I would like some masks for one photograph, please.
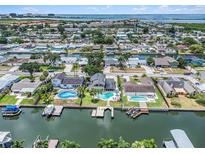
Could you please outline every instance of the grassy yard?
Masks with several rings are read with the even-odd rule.
[[[197,71],[205,71],[205,67],[195,67],[193,68]]]
[[[13,105],[17,102],[18,98],[17,100],[16,96],[13,96],[8,95],[4,96],[1,100],[0,98],[0,104],[8,104]]]
[[[23,99],[21,103],[21,105],[34,105],[34,99]]]
[[[203,104],[198,100],[205,100],[204,98],[201,98],[197,96],[196,99],[190,98],[187,97],[183,95],[179,95],[178,97],[168,98],[169,102],[170,102],[170,106],[173,108],[188,108],[195,109],[193,108],[198,109],[203,108],[205,107],[205,103]]]
[[[9,66],[4,66],[0,65],[0,70],[3,71],[7,71],[11,69],[13,67]]]
[[[185,69],[177,68],[163,68],[163,70],[164,70],[169,74],[182,74],[190,72],[189,71]]]
[[[147,103],[148,107],[152,107],[150,108],[154,107],[152,108],[156,107],[161,108],[159,107],[163,108],[161,107],[166,107],[166,105],[163,97],[160,92],[158,88],[156,86],[156,93],[158,97],[159,98],[154,101],[156,102],[151,102]]]
[[[63,71],[64,69],[63,65],[62,67],[58,67],[46,66],[42,66],[41,65],[40,70],[45,71],[51,70],[56,71]]]

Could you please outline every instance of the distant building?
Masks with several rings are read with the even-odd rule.
[[[154,58],[155,67],[178,67],[178,60],[177,62],[174,58],[166,56],[167,57],[158,58]]]

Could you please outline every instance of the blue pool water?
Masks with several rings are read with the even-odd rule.
[[[144,96],[131,96],[130,99],[130,101],[137,102],[146,102],[147,100],[148,99]]]
[[[107,100],[114,96],[114,93],[112,92],[107,92],[97,95],[98,98],[105,100]]]
[[[77,96],[77,92],[73,91],[63,91],[59,93],[58,96],[59,98],[66,99],[76,98]]]

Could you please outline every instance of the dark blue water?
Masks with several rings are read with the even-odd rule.
[[[101,20],[106,21],[113,20],[111,21],[121,20],[134,19],[138,19],[143,21],[154,22],[176,23],[205,23],[205,14],[56,14],[55,18],[51,18],[57,20],[69,20],[82,21]],[[38,19],[46,19],[44,18],[35,18]]]

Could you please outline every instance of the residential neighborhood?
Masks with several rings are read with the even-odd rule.
[[[176,21],[175,15],[164,14],[160,15],[121,15],[76,15],[60,14],[10,13],[0,14],[0,106],[2,113],[2,121],[5,125],[0,126],[0,140],[2,130],[8,131],[2,134],[4,138],[24,128],[26,135],[21,137],[27,139],[26,147],[73,147],[81,147],[78,143],[67,140],[61,141],[65,138],[76,139],[85,147],[91,146],[101,137],[97,147],[107,147],[107,142],[113,142],[112,147],[120,147],[118,142],[125,143],[121,135],[128,137],[129,143],[124,147],[134,147],[139,144],[147,145],[147,147],[177,147],[176,138],[177,133],[183,136],[189,135],[193,138],[193,142],[198,148],[202,146],[194,136],[199,136],[205,125],[203,124],[205,108],[205,23],[183,22],[192,18],[188,15],[180,15]],[[135,135],[139,138],[150,136],[157,140],[147,139],[132,142]],[[201,125],[201,130],[195,129],[191,135],[192,126],[196,124]],[[164,140],[169,136],[167,131],[171,132],[173,140]],[[104,139],[111,136],[120,140],[114,143],[114,139]],[[28,132],[33,126],[35,133]],[[21,127],[16,121],[24,123]],[[193,147],[191,140],[188,147]],[[7,120],[15,120],[7,124]],[[195,20],[203,17],[197,16]],[[15,123],[18,127],[12,127]],[[10,147],[15,143],[11,142]],[[174,127],[184,129],[174,129]],[[14,137],[19,138],[18,134]],[[149,143],[149,146],[144,143]]]

